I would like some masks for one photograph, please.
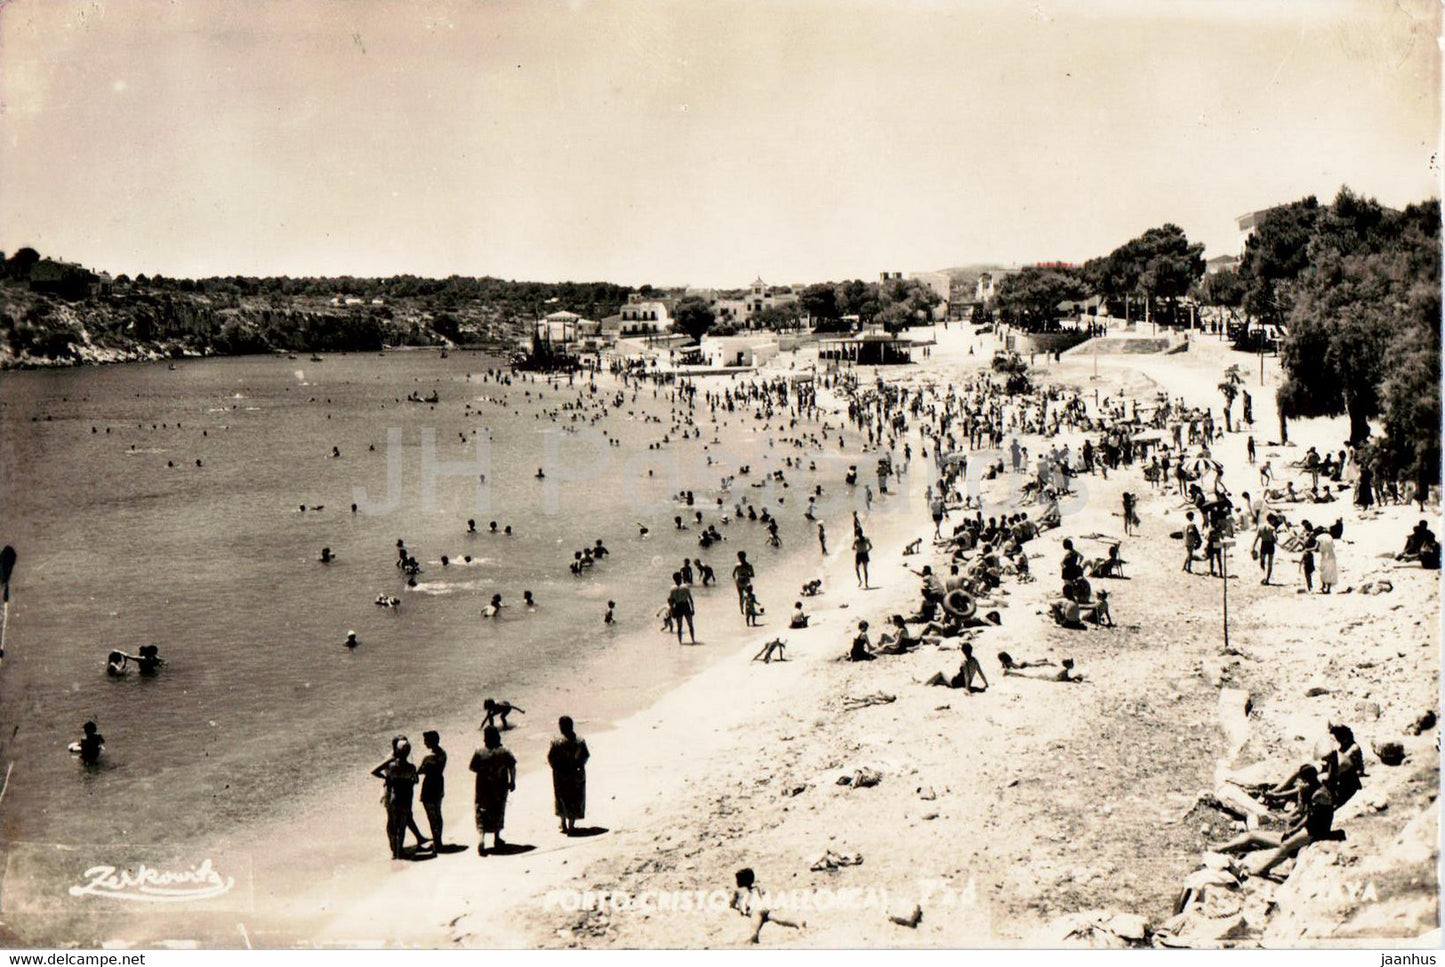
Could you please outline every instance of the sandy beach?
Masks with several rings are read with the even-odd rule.
[[[976,695],[921,685],[934,671],[952,672],[958,653],[934,647],[861,665],[839,662],[855,621],[912,609],[919,581],[905,569],[941,559],[901,556],[904,544],[928,533],[922,494],[930,469],[916,461],[906,489],[872,520],[874,591],[857,591],[846,552],[834,549],[824,569],[825,594],[807,601],[815,621],[804,631],[785,631],[789,661],[765,666],[747,660],[784,620],[775,613],[763,629],[729,631],[725,656],[644,711],[585,735],[593,750],[588,821],[606,832],[565,840],[552,823],[549,782],[538,756],[524,757],[507,838],[537,848],[519,855],[450,858],[402,867],[336,912],[317,943],[490,946],[732,946],[747,940],[746,923],[732,911],[640,909],[607,898],[729,891],[734,870],[750,865],[766,888],[848,898],[804,912],[805,930],[767,929],[769,945],[1060,945],[1079,915],[1134,914],[1158,925],[1205,847],[1243,826],[1199,801],[1229,769],[1261,764],[1276,775],[1309,757],[1327,722],[1352,724],[1367,753],[1366,789],[1339,814],[1346,841],[1314,845],[1282,883],[1250,881],[1260,892],[1227,945],[1430,941],[1437,919],[1436,733],[1407,736],[1404,727],[1437,704],[1439,596],[1435,573],[1386,561],[1418,515],[1411,506],[1389,506],[1362,519],[1347,499],[1319,511],[1348,521],[1341,551],[1342,592],[1330,597],[1297,594],[1293,560],[1282,553],[1274,586],[1261,587],[1243,542],[1230,560],[1230,650],[1222,648],[1221,581],[1179,571],[1180,500],[1144,483],[1137,470],[1083,478],[1062,526],[1029,544],[1034,584],[1008,585],[1003,624],[975,640],[991,687]],[[1110,582],[1117,628],[1074,632],[1057,627],[1046,615],[1063,536],[1122,535],[1119,507],[1125,489],[1139,494],[1142,529],[1124,544],[1127,580]],[[1070,357],[1037,373],[1041,381],[1151,397],[1159,385],[1195,404],[1217,407],[1219,373],[1238,355],[1202,339],[1182,355]],[[957,378],[989,357],[994,344],[953,328],[923,365],[882,375],[911,381]],[[1344,429],[1332,420],[1294,424],[1289,448],[1264,445],[1274,424],[1270,389],[1253,386],[1259,449],[1280,467],[1307,446],[1336,447]],[[993,655],[1002,649],[1027,658],[1075,658],[1087,681],[1078,686],[999,675]],[[1217,450],[1238,490],[1245,489],[1244,433],[1236,433]],[[1368,750],[1388,740],[1405,744],[1405,763],[1386,767]],[[1221,709],[1242,692],[1250,710],[1242,733]],[[1352,592],[1382,574],[1394,584],[1389,594]],[[860,769],[880,778],[867,789],[837,782]],[[918,904],[923,916],[910,928],[889,918]],[[449,823],[470,791],[454,779]],[[855,709],[844,699],[877,694],[892,699]],[[817,870],[830,855],[857,864]],[[459,840],[470,843],[471,827],[458,815]]]

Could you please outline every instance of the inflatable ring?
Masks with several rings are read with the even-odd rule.
[[[951,615],[962,620],[972,619],[976,613],[977,606],[974,598],[959,588],[951,591],[944,597],[942,605],[945,611]]]

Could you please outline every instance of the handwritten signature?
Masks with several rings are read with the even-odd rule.
[[[187,870],[163,870],[141,864],[133,870],[103,864],[91,867],[82,874],[83,884],[69,887],[68,892],[71,896],[94,896],[127,901],[152,902],[185,902],[214,898],[229,892],[234,885],[234,879],[215,870],[208,858]]]

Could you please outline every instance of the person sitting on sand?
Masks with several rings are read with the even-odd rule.
[[[822,583],[821,579],[813,579],[803,585],[800,592],[803,596],[818,596],[821,592],[821,587]]]
[[[1312,764],[1301,768],[1299,776],[1302,789],[1301,799],[1307,797],[1307,803],[1295,816],[1282,833],[1254,830],[1212,847],[1213,851],[1224,853],[1258,850],[1272,850],[1253,872],[1257,875],[1264,875],[1308,844],[1333,837],[1332,828],[1336,806],[1329,790],[1320,783],[1317,771]]]
[[[1120,545],[1114,544],[1109,547],[1106,558],[1090,560],[1086,566],[1086,570],[1089,576],[1096,578],[1123,578],[1123,561],[1120,555]]]
[[[869,625],[866,620],[860,620],[858,624],[858,633],[854,638],[846,660],[854,662],[874,660],[875,656],[872,651],[868,631]]]
[[[961,647],[963,658],[958,671],[952,678],[946,678],[941,671],[923,683],[930,686],[943,686],[955,689],[962,689],[971,694],[985,691],[988,685],[980,664],[974,656],[971,643],[964,643]],[[974,685],[975,679],[982,683],[981,688]]]
[[[894,614],[888,619],[892,630],[880,636],[878,654],[904,654],[918,647],[921,643],[921,639],[910,632],[902,615]]]
[[[1081,612],[1078,603],[1069,597],[1062,597],[1053,601],[1050,606],[1050,615],[1056,623],[1065,628],[1073,630],[1087,630],[1081,619]]]
[[[1111,615],[1109,603],[1109,596],[1106,590],[1101,589],[1097,593],[1097,599],[1090,605],[1081,607],[1081,612],[1086,613],[1090,620],[1102,627],[1113,627],[1114,623]]]
[[[772,923],[792,929],[801,929],[806,923],[796,923],[776,917],[766,905],[765,897],[752,869],[744,867],[735,874],[736,887],[729,905],[753,923],[753,931],[747,942],[755,944],[759,943],[761,931],[765,924]]]
[[[803,609],[803,605],[800,600],[795,603],[795,609],[790,619],[789,627],[793,629],[808,628],[809,617]]]
[[[483,704],[485,716],[479,728],[483,729],[497,723],[502,730],[507,730],[512,727],[508,721],[508,716],[513,713],[525,714],[525,710],[518,707],[507,701],[495,701],[488,697]]]

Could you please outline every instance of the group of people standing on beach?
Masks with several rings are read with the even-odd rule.
[[[426,753],[418,764],[411,761],[412,747],[405,735],[393,737],[391,755],[370,773],[383,781],[382,803],[385,808],[387,837],[392,859],[404,859],[446,852],[442,806],[445,795],[445,772],[448,760],[437,731],[429,730],[422,735]],[[493,708],[489,708],[481,746],[474,751],[468,766],[474,774],[474,815],[478,836],[477,854],[488,855],[487,836],[492,836],[492,852],[505,852],[507,844],[501,838],[509,795],[516,790],[518,760],[502,743],[501,730],[494,724]],[[575,835],[578,821],[586,815],[586,767],[591,754],[584,739],[578,736],[571,718],[563,715],[558,722],[559,735],[553,739],[546,758],[553,778],[554,808],[563,835]],[[430,836],[423,836],[414,819],[414,803],[418,798],[429,826]],[[416,839],[409,851],[404,842],[409,831]]]

